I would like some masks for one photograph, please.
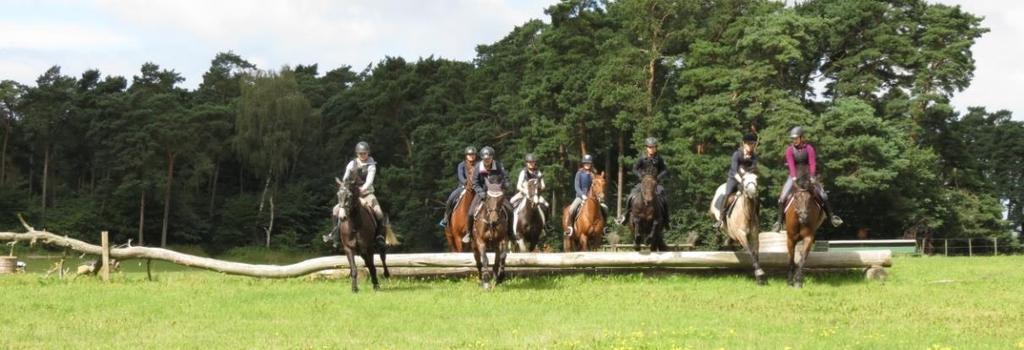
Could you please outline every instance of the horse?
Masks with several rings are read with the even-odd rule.
[[[572,225],[574,234],[571,236],[565,236],[563,244],[563,248],[565,252],[577,251],[587,251],[594,247],[599,246],[605,229],[605,219],[602,214],[602,209],[600,205],[605,195],[605,187],[606,181],[604,171],[595,175],[588,191],[587,198],[580,206],[576,221],[567,224]],[[568,217],[570,207],[566,206],[563,210],[563,215]],[[563,229],[568,233],[569,227],[564,225]]]
[[[340,248],[345,254],[349,263],[352,293],[358,293],[358,271],[355,261],[355,255],[358,254],[362,259],[369,272],[374,290],[380,289],[375,262],[373,256],[377,247],[375,237],[378,225],[384,224],[378,221],[370,209],[361,204],[359,197],[359,186],[353,181],[343,182],[335,177],[335,180],[339,187],[337,194],[338,203],[335,208],[332,218],[336,225],[335,229],[339,234],[335,236],[340,240]],[[386,247],[380,247],[379,254],[384,271],[383,277],[387,278],[391,276],[386,263]],[[354,174],[349,179],[355,178]]]
[[[662,212],[663,208],[657,195],[658,180],[655,174],[648,172],[643,175],[640,185],[640,196],[632,200],[630,211],[630,228],[635,237],[634,244],[634,249],[640,252],[642,244],[648,244],[651,251],[669,251],[668,247],[664,240],[663,231],[666,223],[660,222],[664,216]]]
[[[725,224],[721,229],[726,236],[731,240],[739,243],[741,247],[751,255],[756,282],[760,285],[766,284],[766,275],[759,265],[759,235],[760,229],[759,212],[758,189],[757,184],[758,176],[752,172],[736,175],[740,184],[740,188],[732,204],[732,208],[725,220]],[[715,198],[712,202],[710,211],[717,219],[719,210],[725,210],[730,206],[726,203],[726,208],[717,208],[714,203],[719,197],[725,195],[725,184],[722,184],[716,192]]]
[[[538,246],[543,230],[543,221],[540,210],[538,189],[539,183],[539,179],[531,179],[526,182],[527,191],[526,195],[522,198],[522,203],[516,208],[515,219],[513,223],[515,231],[520,240],[526,242],[527,247],[521,242],[517,245],[520,249],[530,252],[534,251]]]
[[[509,235],[512,213],[506,211],[505,196],[499,185],[488,184],[486,196],[481,200],[480,207],[474,217],[474,227],[471,242],[478,271],[483,289],[492,289],[491,280],[495,279],[494,285],[502,283],[505,278],[505,263],[508,252]],[[487,250],[493,250],[495,254],[495,261],[493,265],[493,272],[488,270]]]
[[[803,288],[803,272],[804,266],[814,245],[816,231],[825,220],[823,208],[814,194],[812,186],[807,176],[803,176],[793,183],[793,191],[790,196],[785,211],[785,227],[787,234],[788,270],[787,282],[792,288]],[[804,245],[800,263],[795,263],[796,243],[802,240]]]
[[[474,176],[467,176],[467,182],[464,186],[463,192],[450,214],[449,222],[445,229],[445,236],[449,244],[451,252],[465,252],[468,246],[464,246],[462,239],[463,235],[468,229],[469,208],[475,196],[475,192],[473,188],[473,182]],[[471,167],[466,170],[472,174],[473,169]]]

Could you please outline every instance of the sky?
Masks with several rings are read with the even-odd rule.
[[[30,85],[51,65],[60,65],[64,74],[77,75],[87,69],[96,68],[105,74],[132,77],[144,62],[152,62],[177,71],[186,78],[185,87],[196,88],[216,53],[231,50],[263,69],[289,65],[318,63],[322,73],[345,64],[358,71],[386,56],[400,56],[411,60],[430,56],[461,60],[474,59],[476,45],[496,42],[518,25],[532,19],[547,19],[543,10],[555,0],[396,0],[350,1],[304,0],[299,1],[233,0],[118,1],[104,0],[65,1],[43,0],[24,1],[0,0],[0,79],[11,79]],[[968,106],[985,106],[992,110],[1005,109],[1015,112],[1015,119],[1024,120],[1024,100],[1011,93],[1024,84],[1024,65],[1017,63],[1024,52],[1024,1],[1016,0],[931,0],[961,7],[970,12],[985,17],[983,25],[992,30],[977,42],[973,50],[977,67],[972,85],[952,99],[955,107],[963,112]]]

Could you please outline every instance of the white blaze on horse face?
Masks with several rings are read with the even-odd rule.
[[[742,177],[743,183],[743,190],[745,196],[752,199],[757,197],[757,175],[749,173]]]

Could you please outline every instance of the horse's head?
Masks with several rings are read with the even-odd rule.
[[[350,208],[354,197],[351,184],[351,181],[344,182],[336,177],[335,179],[338,186],[338,190],[336,194],[338,203],[343,208]]]
[[[537,202],[538,200],[537,198],[539,190],[539,179],[531,179],[527,181],[526,185],[527,189],[527,195],[526,199],[532,202]]]
[[[758,190],[757,183],[758,177],[755,173],[751,172],[747,172],[741,177],[742,189],[742,194],[750,199],[756,199]]]
[[[505,213],[504,196],[488,196],[482,204],[482,207],[476,219],[482,225],[484,230],[480,232],[486,236],[496,236],[501,232],[500,227],[507,222],[507,217],[508,213]]]
[[[595,198],[599,201],[603,202],[605,195],[606,178],[604,172],[601,172],[594,174],[592,182],[588,196]]]
[[[645,203],[649,203],[653,201],[655,197],[658,184],[657,176],[651,172],[645,172],[641,180],[640,189],[642,199]]]

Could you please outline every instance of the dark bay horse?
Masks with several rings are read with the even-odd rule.
[[[468,229],[469,208],[475,196],[475,192],[473,189],[473,178],[472,173],[475,169],[470,167],[466,170],[469,174],[462,194],[450,214],[449,224],[445,228],[445,236],[449,244],[451,252],[465,252],[468,247],[464,246],[462,239],[463,235]]]
[[[525,241],[528,246],[524,250],[530,252],[534,251],[538,245],[543,231],[543,221],[540,210],[538,194],[539,179],[532,179],[527,181],[526,185],[528,190],[519,207],[515,209],[516,213],[514,222],[516,233]]]
[[[508,253],[509,233],[511,229],[511,217],[512,213],[507,211],[504,194],[500,187],[495,185],[489,185],[488,190],[481,201],[480,206],[474,218],[474,227],[471,241],[475,259],[481,281],[481,286],[485,289],[492,288],[491,280],[495,279],[494,285],[502,283],[505,278],[505,261]],[[490,249],[495,252],[495,260],[493,264],[493,272],[488,270],[489,263],[487,253]]]
[[[665,217],[662,212],[663,208],[657,194],[658,181],[655,174],[649,172],[643,175],[640,185],[640,196],[632,200],[630,211],[630,226],[635,238],[634,246],[635,250],[640,251],[643,244],[648,244],[651,251],[669,251],[668,245],[664,242],[663,231],[666,224],[660,221]]]
[[[803,288],[803,272],[804,266],[814,245],[816,231],[825,220],[823,209],[813,192],[813,188],[807,176],[802,176],[795,183],[785,210],[785,228],[787,232],[787,246],[789,267],[787,281],[790,286],[796,288]],[[803,241],[803,251],[799,264],[795,264],[796,242]]]
[[[757,175],[751,171],[742,175],[736,174],[741,189],[735,194],[735,199],[732,203],[732,208],[725,220],[725,224],[721,229],[728,238],[737,243],[751,255],[755,278],[759,285],[766,284],[766,274],[759,264],[759,241],[760,229]],[[710,212],[717,217],[719,208],[716,208],[713,199]],[[719,187],[717,195],[725,195],[725,183]],[[721,208],[721,210],[728,210],[728,208]]]
[[[602,209],[600,205],[605,195],[605,187],[606,181],[605,174],[602,172],[593,176],[593,180],[587,195],[587,199],[580,205],[579,212],[574,223],[568,223],[573,226],[573,235],[564,237],[563,248],[565,252],[578,251],[587,251],[598,247],[601,243],[605,227],[605,219],[602,213]],[[570,207],[566,206],[563,210],[563,215],[568,217]],[[569,227],[562,227],[566,233]]]
[[[339,189],[337,193],[338,206],[332,218],[336,225],[336,229],[340,234],[336,236],[340,241],[340,247],[346,256],[349,264],[352,289],[353,293],[358,292],[358,271],[355,261],[356,253],[360,256],[369,272],[374,289],[379,291],[379,283],[373,255],[378,248],[380,257],[384,271],[384,277],[388,278],[390,274],[386,262],[386,247],[376,247],[375,237],[377,226],[381,224],[375,217],[370,209],[361,204],[358,196],[359,186],[352,181],[343,182],[335,177]],[[354,179],[355,175],[351,175],[348,179]]]

